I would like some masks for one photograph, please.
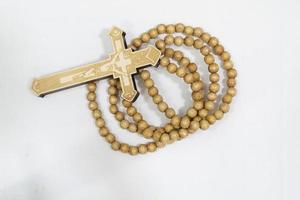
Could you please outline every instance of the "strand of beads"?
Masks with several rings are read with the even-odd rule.
[[[192,92],[193,105],[188,108],[183,116],[179,116],[174,109],[169,106],[164,100],[158,89],[155,85],[148,70],[143,70],[139,73],[147,90],[153,101],[157,106],[159,111],[163,112],[170,121],[161,127],[157,127],[148,123],[134,105],[130,102],[123,100],[122,104],[126,109],[126,113],[120,111],[117,104],[120,89],[120,85],[118,81],[113,79],[109,80],[109,86],[108,91],[109,95],[110,111],[120,123],[121,127],[131,132],[135,132],[152,141],[144,144],[131,145],[117,141],[116,137],[107,128],[101,112],[96,101],[96,83],[89,83],[87,87],[89,91],[87,97],[89,101],[89,107],[93,114],[100,134],[111,146],[113,150],[119,151],[133,155],[156,151],[156,150],[183,138],[199,129],[206,130],[218,120],[222,119],[224,114],[229,111],[229,105],[236,94],[236,88],[235,90],[237,71],[233,68],[233,64],[230,59],[230,55],[219,42],[217,38],[211,36],[200,28],[195,28],[179,23],[175,25],[159,25],[142,34],[139,38],[134,39],[130,46],[135,50],[155,39],[155,46],[161,51],[163,56],[160,61],[160,65],[170,73],[182,78],[185,83],[190,85]],[[208,93],[205,92],[205,85],[201,79],[197,66],[179,50],[175,50],[169,46],[183,46],[196,48],[204,58],[204,62],[208,65],[209,77],[210,82],[208,86]],[[219,67],[215,61],[216,57],[221,59],[223,68],[226,72],[227,78],[227,88],[219,104],[217,100],[220,88],[218,71]],[[176,35],[173,34],[181,32],[182,36]],[[160,40],[159,36],[163,36]]]

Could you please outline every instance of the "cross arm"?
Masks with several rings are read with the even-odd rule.
[[[132,65],[136,67],[137,68],[146,66],[150,65],[154,66],[157,64],[160,57],[161,53],[158,49],[151,45],[150,45],[145,48],[134,52],[133,51],[131,57]]]
[[[47,94],[51,93],[79,85],[95,80],[106,77],[112,75],[112,70],[113,66],[112,65],[113,59],[110,58],[105,60],[98,62],[77,67],[67,70],[60,72],[55,73],[35,79],[33,82],[32,87],[33,91],[39,96],[43,97]]]
[[[125,50],[125,38],[124,40],[125,33],[120,29],[116,27],[113,27],[109,33],[110,37],[111,37],[112,43],[114,50],[115,53],[118,52]]]

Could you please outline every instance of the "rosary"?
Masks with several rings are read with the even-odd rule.
[[[161,24],[140,35],[140,37],[134,39],[131,44],[127,47],[125,39],[125,33],[117,27],[113,27],[109,34],[111,38],[114,51],[104,60],[94,63],[81,66],[35,79],[32,86],[34,92],[41,97],[54,92],[87,83],[87,95],[88,105],[100,134],[111,146],[113,150],[134,155],[154,152],[158,149],[186,137],[199,129],[206,130],[218,120],[222,119],[224,114],[228,112],[233,98],[236,94],[235,88],[237,72],[232,63],[230,54],[226,51],[217,38],[212,36],[201,28],[188,26],[179,23],[167,25]],[[182,116],[178,115],[175,110],[168,105],[160,94],[149,72],[145,67],[158,65],[165,69],[171,74],[182,78],[185,83],[190,85],[193,104],[186,110]],[[96,88],[96,81],[103,78],[108,78],[109,86],[108,90],[110,107],[110,111],[120,123],[120,127],[134,133],[135,132],[152,141],[144,144],[132,145],[118,141],[114,134],[107,127],[97,103]],[[159,111],[164,113],[169,122],[161,127],[153,126],[147,122],[133,104],[138,95],[135,85],[133,75],[138,73]],[[201,79],[197,65],[184,55],[182,51],[173,49],[182,45],[196,49],[204,57],[204,61],[208,67],[210,83],[206,85]],[[219,73],[219,66],[215,59],[219,59],[227,77],[224,95],[220,94]],[[122,99],[122,104],[126,109],[126,113],[120,111],[118,105],[120,95]],[[147,45],[151,40],[155,42],[155,46]]]

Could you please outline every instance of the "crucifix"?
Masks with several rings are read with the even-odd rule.
[[[48,94],[65,89],[83,84],[92,81],[98,80],[110,76],[116,79],[118,78],[120,81],[122,92],[122,98],[128,101],[133,101],[138,93],[136,90],[132,75],[137,73],[137,69],[142,67],[151,66],[149,65],[155,66],[160,58],[161,52],[153,46],[150,45],[143,49],[133,52],[131,48],[127,48],[125,40],[125,33],[117,27],[113,27],[109,34],[112,41],[114,52],[110,54],[108,58],[104,60],[63,71],[41,77],[33,81],[32,89],[38,96],[42,97]]]

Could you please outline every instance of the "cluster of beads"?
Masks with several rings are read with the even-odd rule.
[[[169,122],[161,127],[157,127],[148,123],[137,109],[132,103],[123,99],[122,104],[126,109],[126,112],[121,112],[117,104],[119,99],[120,84],[118,80],[110,79],[108,91],[109,95],[110,111],[119,122],[121,127],[130,131],[137,133],[152,141],[144,144],[134,145],[123,143],[118,141],[114,134],[109,131],[96,101],[96,83],[92,82],[87,85],[88,92],[87,97],[89,104],[89,109],[91,110],[100,134],[111,146],[112,150],[119,151],[132,155],[143,154],[156,151],[156,150],[174,142],[182,139],[199,129],[206,130],[218,120],[222,119],[224,114],[228,112],[233,98],[236,94],[236,88],[235,90],[237,72],[232,63],[230,55],[219,42],[218,39],[203,31],[203,29],[198,27],[195,28],[178,23],[174,25],[165,25],[161,24],[156,27],[151,29],[132,41],[130,47],[135,50],[139,49],[143,45],[155,39],[155,46],[163,53],[159,65],[170,73],[182,78],[184,82],[190,85],[193,104],[186,111],[184,115],[180,116],[163,99],[154,83],[148,70],[143,69],[139,73],[148,92],[159,111],[164,113],[169,120]],[[182,51],[175,50],[170,46],[182,46],[196,48],[204,58],[204,62],[208,65],[209,77],[209,83],[206,93],[204,81],[202,81],[196,64],[190,61],[190,59],[184,55]],[[219,78],[219,66],[215,61],[216,57],[221,60],[221,64],[227,75],[226,81],[227,85],[226,90],[224,94],[218,94],[220,89]],[[221,96],[221,103],[217,101],[218,96]],[[175,36],[174,33],[181,33],[182,36]],[[162,34],[162,38],[158,37]]]

